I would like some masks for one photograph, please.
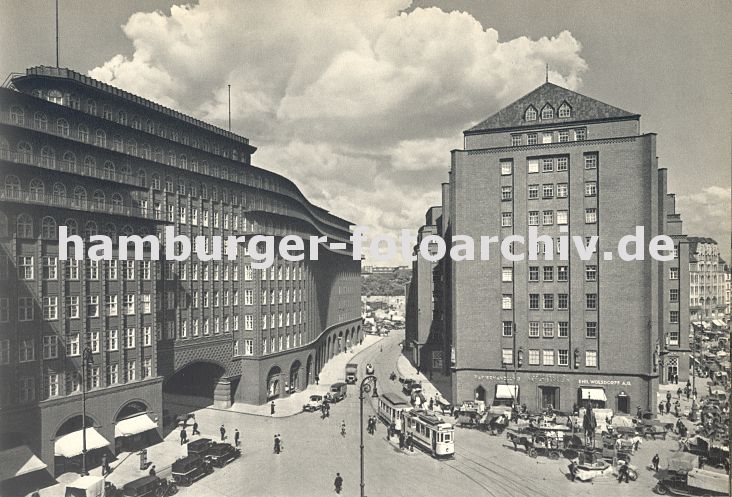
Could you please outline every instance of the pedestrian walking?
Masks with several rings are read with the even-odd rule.
[[[315,382],[317,386],[319,383],[319,375],[316,374],[315,377]]]
[[[653,456],[652,460],[652,464],[655,472],[658,472],[658,470],[660,459],[658,453],[657,453]]]
[[[639,419],[643,418],[642,417],[642,409],[640,405],[638,407],[637,405],[636,417]]]
[[[665,408],[664,407],[664,403],[665,402],[661,401],[658,406],[658,412],[659,414],[663,414]]]
[[[675,384],[678,384],[678,380],[679,380],[678,374],[675,374],[674,376],[674,380]]]
[[[110,469],[106,454],[103,454],[101,460],[101,466],[102,476],[105,476],[110,473]]]
[[[155,464],[154,466],[153,464],[150,468],[149,472],[149,476],[156,476]]]
[[[407,447],[410,451],[411,452],[413,452],[413,438],[411,432],[407,437],[406,443]]]
[[[619,476],[618,477],[618,482],[622,484],[623,480],[627,483],[629,483],[629,470],[627,461],[623,461],[623,463],[620,467],[618,471]]]
[[[693,388],[692,393],[693,396],[696,400],[697,396],[697,389],[695,388]]]
[[[341,436],[345,438],[346,434],[346,427],[345,420],[342,420],[341,427]]]
[[[334,482],[335,491],[338,495],[341,492],[343,484],[343,479],[340,475],[340,473],[337,473]]]
[[[194,422],[192,426],[192,436],[195,435],[200,435],[200,431],[198,429],[198,425],[197,421],[194,420]]]
[[[666,405],[666,414],[670,414],[671,408],[671,404],[670,400],[667,400]]]
[[[281,439],[279,438],[279,434],[274,435],[274,448],[273,450],[275,454],[280,454],[281,450]]]
[[[270,409],[271,415],[274,415],[275,413],[275,403],[273,400],[270,405]]]
[[[187,443],[187,433],[185,428],[184,426],[181,430],[180,435],[180,444],[182,445],[186,443]]]
[[[240,433],[237,427],[235,430],[235,446],[238,447],[239,447],[240,443]]]
[[[680,387],[677,390],[677,398],[679,399],[681,398],[682,390]]]
[[[676,417],[678,418],[680,415],[680,405],[679,401],[676,401],[674,404],[674,412]]]
[[[220,428],[220,431],[221,441],[224,441],[226,437],[226,430],[224,424],[222,424]]]
[[[572,483],[573,482],[575,482],[577,474],[577,465],[574,460],[572,460],[569,466],[570,475]]]
[[[400,449],[404,449],[405,443],[405,437],[403,432],[400,432],[399,435],[399,447]]]

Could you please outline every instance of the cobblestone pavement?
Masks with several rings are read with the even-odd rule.
[[[396,497],[403,496],[416,497],[439,496],[537,497],[568,496],[608,497],[625,496],[651,497],[657,480],[648,466],[654,454],[660,453],[662,468],[677,447],[675,437],[643,442],[631,463],[639,468],[639,481],[620,484],[611,476],[596,479],[593,483],[572,483],[566,478],[568,460],[553,461],[543,457],[531,459],[521,450],[515,451],[504,436],[495,436],[472,430],[456,428],[456,453],[453,459],[439,461],[422,452],[406,453],[385,439],[386,427],[380,424],[374,437],[366,434],[364,446],[366,495]],[[359,401],[356,387],[349,386],[347,399],[332,407],[330,418],[322,419],[319,413],[303,413],[295,416],[277,417],[247,414],[233,410],[202,409],[195,412],[203,436],[218,439],[218,426],[224,423],[230,434],[237,427],[242,434],[242,458],[179,491],[179,496],[252,496],[303,497],[335,494],[332,484],[337,471],[344,477],[343,497],[359,495]],[[403,333],[393,333],[390,337],[361,351],[350,362],[358,362],[360,372],[368,361],[375,365],[379,393],[400,391],[401,383],[387,379],[396,370],[405,375],[417,374],[402,358],[399,343],[403,338]],[[162,443],[149,449],[150,458],[157,466],[162,476],[169,476],[169,464],[182,452],[175,431]],[[137,456],[133,456],[120,463],[110,480],[118,484],[146,474],[137,468]],[[278,455],[273,454],[273,436],[280,433],[284,451]],[[346,358],[333,371],[334,379],[341,379]],[[364,405],[364,416],[375,414],[370,398]],[[330,383],[333,379],[329,373],[321,376],[321,383]],[[426,378],[421,378],[426,393],[433,393]],[[347,424],[346,437],[339,434],[342,420]],[[43,491],[43,497],[61,496],[63,492],[50,493]]]

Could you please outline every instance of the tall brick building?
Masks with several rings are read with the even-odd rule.
[[[492,247],[490,260],[444,261],[442,298],[451,353],[452,401],[478,399],[496,403],[520,402],[535,410],[549,404],[565,412],[588,401],[622,412],[635,412],[636,405],[655,410],[657,383],[688,377],[688,249],[673,195],[667,193],[665,169],[658,167],[655,134],[640,134],[640,117],[548,82],[465,132],[463,150],[453,150],[449,182],[444,188],[440,231],[447,238],[465,234],[471,237],[522,235],[527,238],[530,225],[556,243],[561,235],[599,236],[597,251],[585,263],[573,249],[568,260],[510,261],[499,256],[496,246]],[[606,250],[618,257],[616,246],[622,236],[635,233],[635,226],[645,227],[645,247],[653,236],[666,233],[674,240],[676,259],[661,263],[646,256],[644,261],[605,260]]]
[[[144,441],[142,428],[155,435],[174,414],[163,401],[163,394],[203,396],[222,408],[234,402],[261,403],[307,387],[329,358],[361,339],[360,296],[360,262],[350,259],[349,223],[310,203],[289,179],[250,164],[255,148],[245,138],[66,69],[36,66],[10,79],[8,87],[0,88],[0,161],[4,186],[0,191],[0,375],[0,451],[26,446],[47,465],[51,474],[78,468],[81,421],[81,355],[89,348],[87,420],[92,465],[107,450],[116,451]],[[88,239],[91,235],[160,234],[165,226],[174,226],[177,234],[213,236],[266,234],[279,239],[288,234],[328,236],[329,241],[346,242],[347,251],[332,250],[322,244],[318,261],[289,262],[278,258],[269,270],[255,270],[242,246],[237,261],[205,261],[195,258],[182,262],[115,260],[99,262],[59,260],[57,226]]]

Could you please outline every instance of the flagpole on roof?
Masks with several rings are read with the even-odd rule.
[[[56,67],[59,68],[59,8],[58,1],[60,0],[55,0],[55,14],[56,36]]]
[[[228,129],[231,133],[231,86],[229,83],[228,88]]]

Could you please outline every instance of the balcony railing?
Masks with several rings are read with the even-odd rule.
[[[0,191],[0,201],[12,201],[27,204],[33,204],[58,207],[107,214],[142,218],[147,219],[154,219],[153,210],[110,203],[105,201],[90,200],[30,191],[26,191],[10,188],[6,185],[5,189]]]

